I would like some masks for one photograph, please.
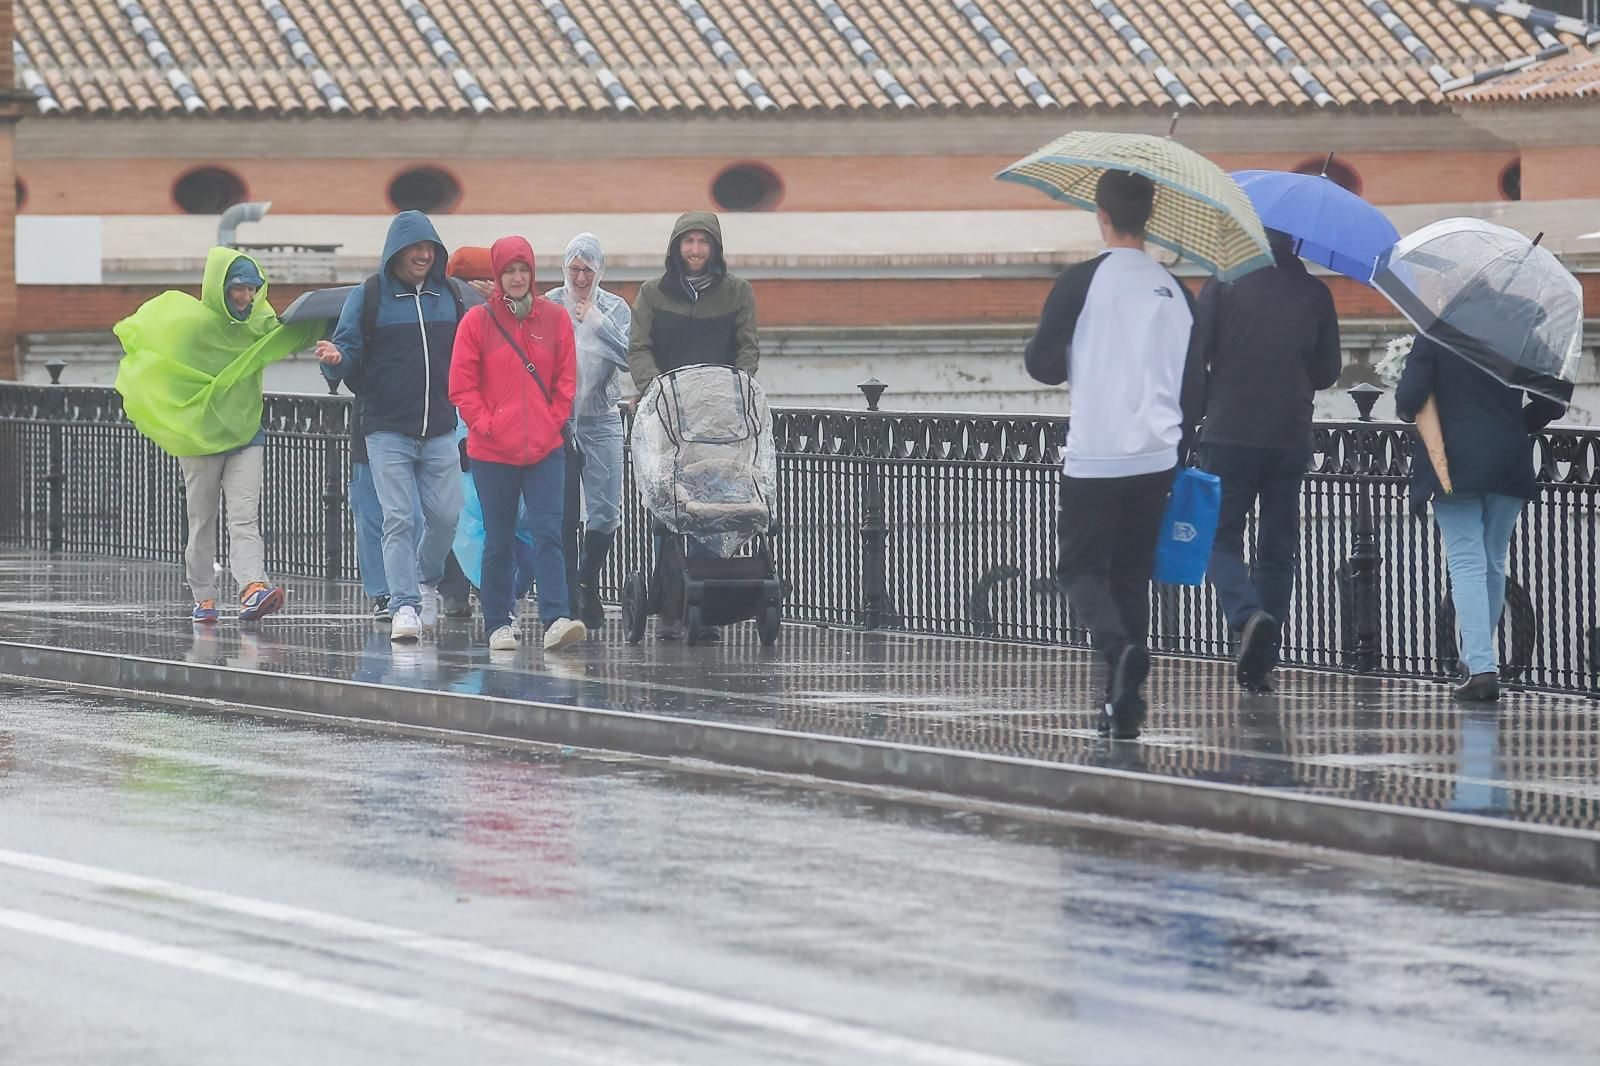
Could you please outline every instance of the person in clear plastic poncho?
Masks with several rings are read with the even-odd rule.
[[[209,250],[199,300],[182,290],[158,294],[113,328],[125,351],[114,386],[122,396],[126,415],[143,434],[178,460],[184,474],[189,526],[185,568],[193,596],[192,621],[204,624],[217,622],[218,581],[215,563],[219,507],[225,498],[228,512],[231,570],[240,590],[240,621],[252,621],[281,609],[285,598],[282,588],[267,583],[259,524],[259,508],[263,476],[263,372],[266,365],[312,345],[326,326],[320,321],[283,326],[267,300],[267,284],[255,260],[229,247]]]
[[[620,499],[622,486],[624,433],[618,406],[622,390],[619,373],[627,371],[631,312],[625,300],[601,288],[605,259],[597,236],[583,231],[570,241],[564,255],[564,285],[547,293],[547,298],[566,307],[576,333],[578,382],[573,411],[572,437],[575,468],[569,467],[567,517],[569,568],[574,565],[581,619],[591,630],[605,622],[598,591],[598,579],[621,523]],[[581,482],[581,524],[575,488]]]

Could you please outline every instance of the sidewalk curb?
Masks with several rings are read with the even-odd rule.
[[[315,713],[348,721],[449,730],[485,736],[672,758],[691,758],[770,772],[808,775],[856,784],[884,786],[1253,837],[1521,877],[1600,887],[1600,833],[1069,764],[628,712],[521,701],[471,694],[393,688],[369,683],[240,669],[0,641],[0,672],[43,681],[219,702],[266,715]]]

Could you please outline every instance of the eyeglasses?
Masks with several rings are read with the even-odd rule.
[[[585,266],[575,265],[568,268],[571,273],[587,275],[593,275],[597,272],[593,268]]]

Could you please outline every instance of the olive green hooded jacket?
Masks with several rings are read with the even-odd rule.
[[[690,364],[708,363],[735,366],[754,375],[760,356],[754,293],[748,281],[728,273],[724,258],[720,222],[713,212],[690,212],[680,216],[672,230],[663,276],[643,283],[633,306],[628,364],[635,384],[641,392],[660,374]],[[690,284],[677,248],[680,237],[697,228],[710,234],[713,251],[707,271],[711,279],[700,288]]]

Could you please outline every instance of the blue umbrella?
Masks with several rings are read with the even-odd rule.
[[[1264,227],[1284,232],[1298,240],[1298,255],[1370,286],[1377,258],[1400,239],[1395,227],[1382,212],[1325,176],[1261,170],[1245,170],[1231,174],[1251,201]]]

